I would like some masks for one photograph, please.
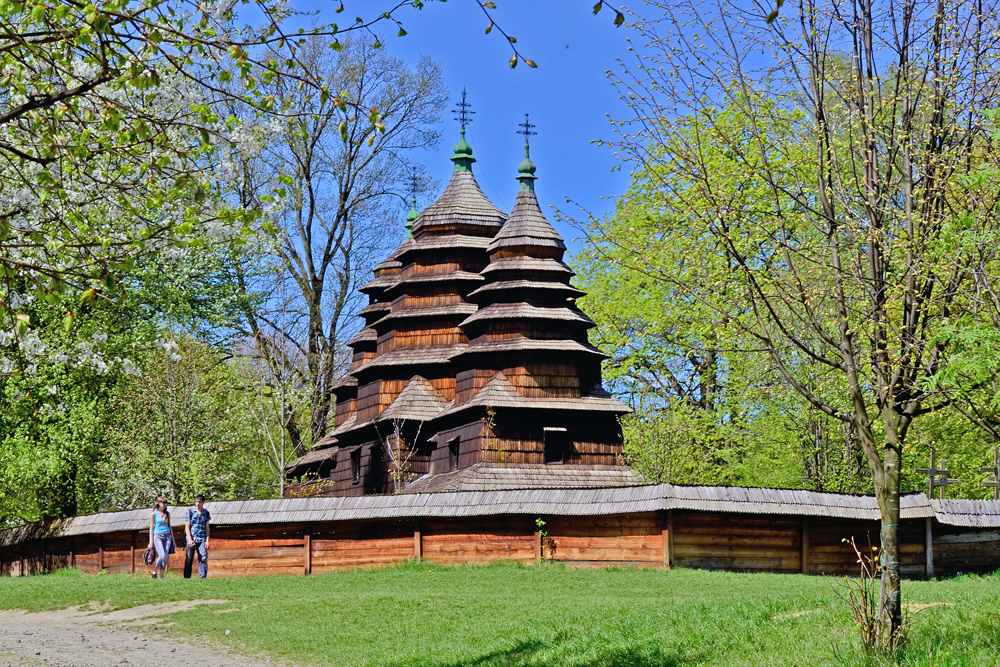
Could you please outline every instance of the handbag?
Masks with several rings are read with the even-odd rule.
[[[157,555],[155,549],[149,547],[144,550],[142,558],[144,565],[151,565],[156,561]]]

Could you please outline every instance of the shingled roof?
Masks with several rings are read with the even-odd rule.
[[[420,376],[414,376],[390,405],[378,416],[377,421],[402,420],[426,421],[432,419],[440,413],[447,404],[443,396],[433,387],[429,381]]]
[[[505,280],[489,283],[478,288],[469,294],[469,298],[476,297],[482,301],[488,293],[496,292],[530,290],[536,292],[547,292],[557,294],[571,298],[576,298],[585,295],[584,291],[565,283],[558,282],[531,280]]]
[[[507,222],[497,234],[487,248],[490,253],[501,248],[514,246],[523,247],[529,246],[554,247],[563,250],[567,249],[562,238],[544,216],[539,206],[534,191],[520,191],[516,198],[514,207]]]
[[[578,322],[585,324],[589,327],[595,326],[593,321],[580,311],[564,307],[539,307],[524,303],[495,303],[479,309],[462,322],[461,327],[472,323],[487,320],[517,319],[522,320],[554,320]]]
[[[288,465],[285,469],[293,469],[301,466],[315,463],[331,459],[336,459],[339,448],[335,446],[329,446],[325,447],[315,447],[308,452],[303,456],[297,459]]]
[[[347,342],[347,346],[354,346],[360,343],[369,342],[376,342],[378,337],[377,331],[369,327],[364,327],[353,337]]]
[[[574,271],[561,261],[549,258],[535,258],[519,256],[515,257],[494,258],[482,272],[484,276],[495,273],[507,271],[517,273],[519,276],[521,272],[537,272],[559,274],[569,277],[575,275]]]
[[[607,488],[643,485],[647,482],[632,469],[619,466],[560,465],[498,464],[481,462],[458,470],[420,478],[406,487],[402,493],[435,493],[461,491],[490,491],[524,489]]]
[[[604,353],[589,343],[572,340],[556,339],[533,339],[520,337],[490,340],[486,339],[477,339],[470,343],[461,354],[487,353],[513,351],[528,351],[547,350],[563,352],[577,352],[596,356],[602,358],[608,358],[608,355]]]
[[[261,525],[285,523],[438,517],[499,516],[507,514],[534,516],[598,516],[669,510],[717,511],[753,515],[832,517],[878,522],[879,514],[874,497],[822,493],[804,490],[754,489],[735,487],[684,487],[670,484],[581,488],[524,488],[524,483],[533,473],[516,466],[506,466],[510,472],[492,471],[492,479],[508,479],[519,488],[421,491],[417,481],[402,494],[361,496],[235,501],[208,501],[213,526]],[[144,530],[149,524],[150,508],[144,508],[51,520],[0,531],[0,546],[9,546],[39,538]],[[933,518],[942,525],[1000,528],[1000,501],[928,500],[923,492],[901,495],[901,519]],[[185,518],[181,512],[172,513],[171,525],[181,527]],[[983,512],[978,515],[962,514],[974,502]],[[490,479],[484,470],[480,479]]]
[[[419,346],[398,348],[377,356],[366,364],[353,372],[357,373],[387,366],[398,366],[449,363],[452,358],[465,349],[466,344],[451,345]]]
[[[474,304],[462,303],[431,306],[412,306],[393,310],[371,326],[380,326],[392,321],[404,319],[435,317],[458,317],[476,312],[477,308]]]
[[[498,230],[507,218],[506,214],[498,208],[484,195],[471,171],[455,171],[442,195],[419,215],[413,224],[413,237],[418,238],[422,232],[436,226],[476,226]]]

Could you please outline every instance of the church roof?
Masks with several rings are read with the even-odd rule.
[[[564,295],[568,298],[575,298],[585,295],[584,291],[565,283],[535,280],[508,280],[489,283],[478,288],[470,293],[469,297],[477,296],[484,299],[488,293],[493,292],[523,290],[555,292]]]
[[[373,302],[364,307],[358,314],[361,316],[372,314],[381,314],[387,312],[391,309],[391,304],[387,301],[379,301],[377,302]]]
[[[603,358],[609,358],[606,354],[587,342],[579,342],[574,340],[554,339],[536,339],[520,337],[491,340],[477,340],[470,343],[466,349],[461,353],[461,356],[478,353],[484,353],[518,351],[539,351],[537,350],[568,352],[576,352],[593,355]]]
[[[377,341],[378,334],[375,330],[369,327],[364,327],[353,337],[347,343],[348,346],[354,346],[360,343],[367,342],[373,342]]]
[[[434,227],[456,225],[481,227],[488,233],[495,233],[507,218],[506,214],[498,208],[484,195],[471,171],[455,171],[441,196],[421,213],[413,224],[414,237],[419,237],[420,233]]]
[[[462,303],[455,303],[438,306],[412,306],[391,311],[381,319],[375,322],[372,326],[377,326],[402,319],[461,316],[476,312],[477,308],[474,304]]]
[[[565,250],[566,247],[561,237],[544,216],[539,206],[534,191],[528,190],[519,192],[516,198],[514,207],[507,221],[489,245],[488,251],[492,252],[503,247],[546,246]]]
[[[403,493],[428,493],[466,491],[486,491],[528,489],[566,489],[623,487],[643,485],[647,482],[632,469],[621,466],[511,464],[497,464],[480,462],[455,471],[423,477],[411,483],[404,489]]]
[[[464,350],[467,344],[425,346],[401,347],[377,356],[366,364],[355,371],[355,374],[378,368],[390,366],[426,365],[443,364],[449,363],[452,358]]]
[[[397,274],[391,274],[387,275],[382,275],[374,277],[373,279],[360,287],[359,290],[364,293],[369,293],[378,291],[394,285],[398,278]]]
[[[498,372],[468,401],[458,404],[454,403],[437,416],[441,417],[457,413],[466,409],[476,407],[515,408],[604,412],[624,414],[632,411],[616,398],[603,396],[585,396],[578,398],[557,397],[553,398],[525,398],[510,382],[502,372]]]
[[[480,283],[484,282],[484,278],[480,274],[467,271],[458,270],[444,273],[416,273],[405,276],[395,276],[396,281],[392,284],[385,287],[386,294],[405,286],[418,284],[475,282]]]
[[[286,466],[285,470],[291,470],[303,466],[331,459],[336,459],[340,447],[332,446],[325,447],[315,447],[301,457]]]
[[[390,405],[377,417],[377,421],[400,420],[407,420],[426,421],[434,418],[443,410],[447,403],[443,396],[434,388],[428,380],[418,375],[413,377]]]
[[[521,272],[525,271],[563,274],[567,276],[572,276],[576,273],[560,260],[549,258],[534,258],[522,256],[508,257],[498,258],[490,262],[488,266],[481,272],[483,276],[502,271],[508,271]]]
[[[594,326],[594,322],[582,312],[565,307],[541,307],[530,305],[526,303],[495,303],[477,310],[462,322],[460,326],[465,326],[471,323],[492,320],[515,319],[556,320],[585,323],[589,327]]]
[[[412,241],[399,249],[396,254],[397,258],[401,258],[416,251],[463,248],[482,250],[488,247],[491,241],[489,237],[450,233],[437,235],[426,235]]]

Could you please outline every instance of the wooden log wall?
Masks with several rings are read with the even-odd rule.
[[[225,526],[213,526],[209,570],[212,577],[315,574],[340,569],[388,565],[416,558],[447,564],[500,561],[533,562],[540,558],[575,566],[687,567],[718,570],[839,575],[859,573],[855,554],[843,540],[853,537],[863,549],[878,542],[878,522],[822,518],[685,511],[678,510],[599,516],[544,516],[511,515],[446,519],[407,519]],[[75,567],[90,574],[102,571],[146,575],[148,568],[140,560],[149,536],[144,530],[35,540],[0,548],[0,576],[19,576]],[[933,524],[933,574],[937,576],[968,572],[990,572],[1000,569],[1000,531]],[[925,520],[916,518],[901,523],[902,575],[909,577],[927,577]],[[183,565],[183,549],[170,560],[170,570],[178,574]]]
[[[1000,551],[1000,530],[995,528],[976,531],[965,528],[950,526],[934,526],[933,531],[932,543],[934,574],[938,576],[948,576],[964,572],[979,573],[988,573],[997,570],[996,560]]]

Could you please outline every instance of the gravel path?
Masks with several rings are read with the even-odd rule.
[[[0,610],[0,667],[114,667],[157,665],[209,667],[278,667],[282,663],[245,656],[226,648],[208,644],[200,639],[163,638],[154,636],[155,629],[173,625],[162,620],[162,615],[192,608],[199,605],[229,602],[224,600],[198,600],[149,605],[114,611],[77,608],[31,613],[13,610]]]

